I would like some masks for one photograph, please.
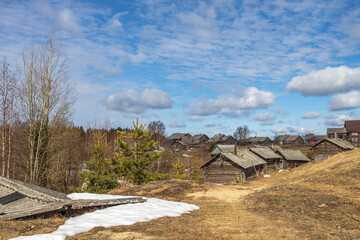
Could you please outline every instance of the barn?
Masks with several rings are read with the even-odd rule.
[[[350,150],[356,149],[356,147],[355,147],[348,142],[337,138],[325,138],[313,146],[313,157],[315,162],[324,160],[338,153]]]
[[[306,163],[310,162],[310,161],[300,150],[284,149],[280,147],[276,146],[273,147],[273,148],[276,153],[282,157],[281,161],[281,168],[284,169],[298,167]]]
[[[275,153],[270,147],[265,146],[263,147],[250,147],[249,150],[267,162],[267,168],[269,169],[276,170],[276,166],[280,164],[281,156]]]
[[[249,179],[253,178],[266,171],[266,161],[265,161],[247,149],[242,149],[235,153],[229,152],[224,152],[220,153],[215,156],[210,160],[200,167],[203,171],[205,180],[210,182],[219,183],[234,183],[238,181],[245,181]]]

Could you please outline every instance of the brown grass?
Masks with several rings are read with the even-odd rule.
[[[354,150],[333,157],[320,163],[304,165],[289,172],[273,173],[271,177],[235,185],[221,185],[175,180],[158,181],[135,187],[130,187],[113,190],[111,194],[137,195],[185,202],[198,205],[201,209],[175,218],[166,217],[128,226],[120,226],[108,228],[96,228],[86,233],[79,234],[68,239],[219,239],[360,239],[360,150]],[[20,235],[28,235],[52,231],[59,225],[63,224],[63,219],[40,220],[14,221],[0,223],[0,240]]]

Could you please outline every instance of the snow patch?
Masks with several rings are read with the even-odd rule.
[[[199,209],[199,207],[195,205],[185,203],[168,201],[154,198],[149,198],[146,202],[142,203],[120,205],[107,208],[84,214],[80,216],[70,218],[54,232],[47,234],[39,234],[31,236],[21,236],[13,239],[22,240],[20,239],[47,240],[63,240],[67,237],[89,231],[95,227],[107,227],[125,225],[131,225],[138,222],[145,222],[154,219],[167,216],[174,217]],[[82,193],[74,193],[67,196],[73,200],[86,199],[96,199],[100,200],[109,199],[127,198],[128,196]]]

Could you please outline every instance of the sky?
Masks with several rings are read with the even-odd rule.
[[[75,83],[78,96],[74,109],[73,123],[77,126],[89,127],[91,123],[99,119],[109,127],[130,127],[137,116],[142,123],[160,120],[165,124],[167,135],[177,132],[196,134],[204,133],[211,137],[219,132],[231,136],[238,126],[248,125],[252,136],[264,136],[273,137],[280,134],[325,134],[328,127],[342,127],[345,120],[359,120],[360,95],[360,0],[338,0],[330,1],[302,0],[247,1],[225,0],[200,1],[148,0],[88,1],[60,0],[49,1],[37,0],[20,1],[16,0],[0,0],[0,56],[5,56],[14,67],[18,64],[23,50],[30,46],[34,36],[36,42],[45,39],[54,24],[56,40],[61,45],[65,55],[69,60],[68,76],[70,81]]]

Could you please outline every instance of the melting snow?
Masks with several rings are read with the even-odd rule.
[[[93,228],[98,226],[105,227],[124,225],[130,225],[139,222],[143,222],[158,218],[167,216],[174,217],[179,216],[184,213],[188,213],[191,211],[199,209],[199,207],[195,205],[185,203],[162,200],[154,198],[149,198],[146,202],[142,203],[120,205],[107,208],[84,214],[80,216],[70,218],[54,232],[47,234],[41,234],[30,236],[22,236],[12,239],[28,239],[39,240],[43,239],[50,240],[63,240],[69,236],[73,236],[80,233],[89,231]],[[97,199],[101,200],[108,199],[125,198],[129,196],[125,196],[100,194],[80,193],[74,193],[67,196],[73,200],[86,199]]]

